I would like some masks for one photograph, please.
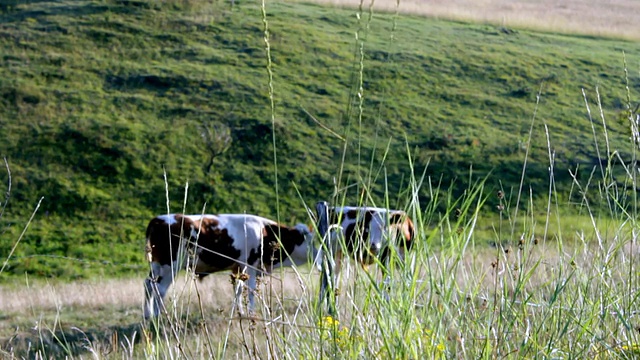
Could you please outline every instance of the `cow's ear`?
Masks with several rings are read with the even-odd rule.
[[[302,234],[307,235],[307,234],[311,234],[313,228],[304,223],[300,223],[295,226],[295,229]]]

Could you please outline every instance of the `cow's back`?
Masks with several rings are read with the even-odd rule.
[[[201,278],[208,274],[225,270],[234,270],[244,263],[245,263],[247,258],[246,251],[248,237],[246,233],[242,234],[238,228],[239,226],[231,215],[222,214],[217,216],[205,216],[196,220],[194,225],[197,230],[197,245],[196,253],[198,256],[198,260],[195,271]]]

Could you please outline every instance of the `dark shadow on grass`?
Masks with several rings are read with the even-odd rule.
[[[30,0],[29,5],[16,8],[12,11],[0,12],[0,22],[7,23],[20,22],[30,18],[33,19],[40,19],[49,16],[68,16],[75,17],[98,14],[114,10],[110,6],[87,3],[80,3],[76,5],[54,6],[48,6],[44,5],[40,6],[34,6],[36,2],[31,2]]]
[[[82,1],[67,3],[63,5],[55,2],[43,0],[0,0],[0,23],[4,24],[11,23],[20,22],[30,18],[40,20],[49,16],[62,16],[74,18],[99,14],[110,12],[114,14],[136,14],[141,10],[157,8],[153,2],[139,1],[129,1],[125,0],[99,4],[95,3]]]
[[[205,320],[197,313],[182,316],[172,324],[176,327],[172,330],[166,318],[162,316],[155,322],[138,322],[125,325],[118,325],[95,328],[83,329],[70,325],[62,324],[61,329],[52,332],[48,329],[33,329],[29,332],[19,332],[8,338],[0,338],[0,359],[10,358],[25,359],[56,359],[68,357],[75,358],[93,352],[101,358],[109,355],[119,357],[126,353],[132,353],[148,341],[165,341],[166,337],[173,338],[174,330],[181,334],[192,334],[201,333],[204,325],[211,329],[226,326],[228,320],[223,317],[211,318]]]
[[[46,2],[48,0],[28,0],[30,1],[24,0],[0,0],[0,15],[20,12],[23,5],[30,4],[34,4],[42,2]]]
[[[74,357],[87,352],[91,349],[101,355],[125,352],[131,345],[142,342],[143,334],[143,323],[137,323],[133,324],[84,330],[72,326],[58,331],[52,332],[47,329],[18,333],[9,338],[0,339],[0,358],[12,355],[17,358],[33,359],[37,358],[54,359],[70,356]]]

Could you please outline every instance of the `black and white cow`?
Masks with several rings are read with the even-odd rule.
[[[145,292],[144,319],[157,316],[162,308],[163,300],[178,271],[189,265],[200,279],[212,273],[228,270],[238,273],[245,269],[248,275],[249,299],[249,308],[253,309],[257,275],[264,273],[270,273],[273,269],[284,266],[303,265],[317,256],[317,251],[312,243],[312,234],[307,225],[299,224],[294,227],[285,226],[268,219],[254,215],[240,214],[198,215],[169,214],[155,217],[149,223],[146,232],[146,253],[151,269],[148,277],[144,282]],[[236,291],[236,300],[242,312],[241,301],[242,288],[238,287]]]
[[[330,207],[324,202],[319,202],[316,207],[320,219],[325,218],[325,225],[320,221],[318,228],[320,232],[325,234],[324,246],[319,250],[316,262],[321,265],[322,279],[320,293],[321,304],[326,299],[327,291],[336,284],[344,256],[354,259],[365,269],[377,260],[387,267],[391,249],[395,249],[402,260],[405,256],[405,252],[412,247],[415,232],[412,220],[404,211],[372,207],[355,207],[351,206],[339,207]],[[332,259],[327,259],[323,261],[324,251],[329,251],[333,254]],[[382,268],[385,275],[385,282],[389,282],[387,269]],[[335,311],[331,306],[329,311]]]

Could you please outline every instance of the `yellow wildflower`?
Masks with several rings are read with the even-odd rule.
[[[318,324],[321,331],[321,339],[325,341],[333,341],[340,349],[344,350],[349,343],[349,330],[346,326],[339,327],[339,321],[331,316],[324,316]]]

